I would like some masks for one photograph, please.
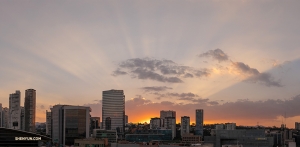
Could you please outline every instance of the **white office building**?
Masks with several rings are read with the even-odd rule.
[[[181,117],[181,136],[185,135],[190,133],[190,117],[186,116],[182,116],[184,117]]]
[[[103,91],[102,100],[102,128],[106,130],[117,130],[117,133],[120,134],[124,133],[125,125],[125,96],[123,90],[110,90],[106,91]],[[120,137],[124,136],[122,135],[123,136],[118,136]]]
[[[9,95],[9,128],[16,129],[21,129],[21,110],[20,106],[21,100],[21,95],[20,91],[17,90],[16,92]]]

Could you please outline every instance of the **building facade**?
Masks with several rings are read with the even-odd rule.
[[[295,122],[295,130],[300,130],[300,122]]]
[[[3,122],[2,119],[3,121],[2,116],[2,103],[0,103],[0,127],[3,127]]]
[[[25,108],[23,107],[21,107],[21,117],[20,115],[21,119],[21,125],[20,123],[21,128],[20,129],[24,131],[25,131]]]
[[[88,107],[81,106],[59,105],[55,105],[51,110],[51,115],[52,119],[51,121],[52,131],[51,135],[52,139],[52,142],[56,143],[61,146],[70,145],[74,145],[74,140],[77,139],[89,138],[90,122],[90,113],[91,109]]]
[[[203,137],[203,122],[204,114],[203,109],[196,109],[196,122],[195,135],[201,135],[199,136]]]
[[[16,129],[21,129],[21,125],[20,127],[21,121],[21,110],[20,106],[21,100],[21,95],[20,91],[17,90],[16,92],[9,95],[9,128]]]
[[[172,132],[172,138],[173,140],[176,135],[176,118],[174,117],[165,117],[164,122],[164,128],[166,129],[170,129]]]
[[[117,130],[118,134],[122,135],[119,137],[122,137],[125,130],[125,96],[123,90],[109,90],[107,91],[103,91],[102,100],[102,124],[103,126],[101,127],[107,130]]]
[[[125,115],[125,124],[128,124],[128,115]]]
[[[25,100],[24,104],[25,114],[25,131],[34,132],[35,132],[35,126],[36,110],[36,90],[32,89],[29,89],[25,90]]]
[[[51,131],[52,125],[51,127],[52,115],[50,110],[50,112],[46,110],[46,135],[49,135],[51,138],[51,132],[52,130]]]
[[[5,107],[2,109],[2,127],[7,128],[9,128],[9,108]]]
[[[163,119],[156,117],[155,118],[151,118],[150,123],[150,129],[156,129],[160,128],[164,125],[163,120]]]
[[[160,113],[160,117],[161,119],[165,119],[167,117],[175,117],[175,121],[176,119],[176,111],[168,110],[161,110]]]
[[[186,135],[184,134],[189,134],[190,132],[190,117],[186,116],[182,116],[184,117],[181,117],[181,136]]]
[[[235,130],[236,128],[236,123],[225,123],[225,129],[228,130]]]

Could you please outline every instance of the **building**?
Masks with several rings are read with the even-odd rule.
[[[161,128],[164,124],[164,123],[163,119],[156,117],[155,118],[151,118],[150,123],[150,129],[157,129]]]
[[[17,90],[15,93],[10,94],[9,99],[9,128],[16,129],[21,129],[21,125],[20,127],[21,121],[21,110],[20,106],[21,100],[21,95],[20,91]]]
[[[224,124],[216,124],[215,127],[216,130],[223,130],[224,128]]]
[[[186,116],[182,116],[184,117],[181,117],[181,136],[186,135],[184,134],[189,134],[190,132],[190,117]]]
[[[25,100],[24,104],[25,114],[25,131],[34,132],[35,132],[35,125],[36,109],[36,90],[32,89],[29,89],[25,90]]]
[[[51,111],[47,111],[46,109],[46,135],[50,136],[51,138],[51,129],[52,131],[51,127],[52,129],[51,124],[52,116]]]
[[[21,117],[20,115],[21,119],[21,125],[20,123],[21,128],[20,129],[24,131],[25,131],[25,108],[23,107],[21,107]]]
[[[220,147],[224,145],[228,146],[233,145],[242,145],[245,147],[255,147],[260,146],[269,147],[273,147],[273,137],[266,137],[265,134],[265,130],[261,129],[253,129],[251,130],[215,130],[216,132],[214,136],[205,136],[204,138],[204,142],[209,143],[213,143],[215,147]]]
[[[60,146],[70,145],[74,145],[74,140],[77,139],[82,139],[87,138],[89,137],[90,123],[90,113],[91,109],[88,107],[81,106],[61,105],[55,105],[51,109],[52,125],[51,123],[52,129],[52,134],[51,132],[52,141]]]
[[[125,115],[125,124],[128,124],[128,115]]]
[[[9,108],[5,107],[2,109],[2,127],[7,128],[9,128]]]
[[[184,143],[193,144],[200,143],[202,139],[201,140],[201,136],[197,135],[189,134],[185,134],[183,135],[182,136],[182,142]]]
[[[115,143],[117,142],[117,131],[115,130],[110,130],[98,129],[94,129],[93,132],[93,137],[99,139],[106,139],[108,140],[108,144]]]
[[[172,138],[173,140],[176,135],[176,118],[174,117],[165,117],[164,122],[164,127],[165,129],[169,129],[172,130]]]
[[[2,126],[3,124],[3,122],[2,119],[3,121],[2,116],[2,103],[0,103],[0,127],[4,127]]]
[[[103,91],[102,100],[102,124],[103,126],[101,127],[107,130],[117,130],[117,134],[118,133],[120,138],[122,138],[124,136],[125,122],[125,96],[123,90],[110,90],[106,91]]]
[[[225,129],[228,130],[235,130],[236,128],[236,123],[225,123]]]
[[[125,137],[126,141],[133,142],[149,142],[154,140],[157,141],[163,141],[172,140],[172,130],[168,129],[160,129],[156,130],[136,130],[134,134],[126,134]]]
[[[168,110],[161,110],[160,113],[160,117],[161,119],[165,119],[167,117],[175,117],[175,121],[176,119],[176,111]]]
[[[300,130],[300,122],[295,122],[295,130]]]
[[[108,143],[107,139],[101,139],[93,138],[89,138],[87,139],[75,139],[75,143],[74,146],[77,147],[105,147],[109,144]]]
[[[204,114],[203,109],[196,109],[196,124],[195,131],[195,135],[201,135],[199,136],[203,137],[203,122]]]
[[[92,134],[94,129],[100,129],[100,117],[91,117],[90,120],[90,133]]]

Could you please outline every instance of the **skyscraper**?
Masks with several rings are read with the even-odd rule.
[[[3,124],[2,111],[2,103],[0,103],[0,127],[4,127],[2,126]]]
[[[186,116],[182,116],[184,117],[181,117],[181,136],[186,135],[184,134],[189,134],[190,130],[190,117]]]
[[[161,119],[165,119],[167,117],[175,117],[175,121],[176,119],[176,111],[168,110],[161,110],[160,113],[160,117]]]
[[[176,138],[176,118],[174,117],[166,117],[162,120],[164,120],[164,128],[167,129],[171,129],[172,131],[172,138],[173,140],[175,136]]]
[[[9,99],[9,128],[17,129],[21,129],[21,125],[20,127],[21,121],[21,110],[20,105],[21,99],[21,95],[20,91],[17,90],[15,93],[10,94]]]
[[[102,124],[103,126],[101,127],[107,130],[117,130],[118,134],[122,134],[124,133],[125,121],[125,96],[123,90],[110,90],[106,91],[103,91],[102,100]]]
[[[20,119],[21,123],[20,124],[20,128],[21,130],[25,130],[25,108],[23,107],[21,107],[21,112]]]
[[[9,108],[6,107],[2,109],[2,127],[7,128],[9,128]]]
[[[50,112],[46,110],[46,135],[49,135],[51,138],[51,127],[52,129],[51,123],[52,115],[51,114],[51,110]]]
[[[199,136],[203,137],[203,118],[204,114],[203,113],[203,109],[196,109],[196,122],[195,135],[201,135]]]
[[[51,108],[52,122],[52,132],[51,136],[54,143],[58,143],[60,147],[61,146],[70,145],[74,145],[74,140],[77,139],[82,139],[87,138],[89,137],[90,123],[90,113],[91,109],[88,107],[80,106],[60,105],[56,105]]]
[[[25,114],[25,131],[34,132],[35,132],[35,124],[36,108],[36,90],[32,89],[29,89],[25,90],[25,100],[24,104]]]

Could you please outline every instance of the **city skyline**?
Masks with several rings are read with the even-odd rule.
[[[79,1],[70,3],[66,2],[40,2],[0,1],[0,81],[0,101],[3,107],[9,107],[9,95],[17,90],[23,91],[30,88],[37,90],[36,111],[35,122],[46,122],[46,110],[57,104],[64,104],[90,106],[92,109],[91,116],[102,116],[101,91],[113,89],[123,89],[125,94],[125,110],[130,122],[149,122],[151,118],[158,117],[161,110],[176,110],[176,121],[180,122],[181,116],[189,116],[191,123],[195,122],[194,111],[201,108],[205,111],[204,124],[234,122],[238,125],[249,125],[280,126],[281,122],[286,122],[287,126],[292,128],[295,122],[300,122],[300,113],[296,110],[300,104],[300,49],[299,30],[300,22],[297,16],[300,12],[298,8],[300,1],[294,1],[219,1],[138,1],[134,0],[129,2],[117,1],[105,1],[91,2]],[[21,106],[24,101],[24,93],[21,97]]]

